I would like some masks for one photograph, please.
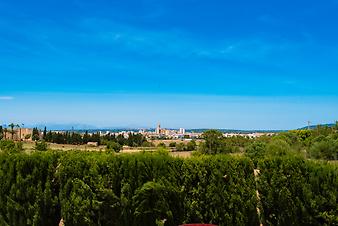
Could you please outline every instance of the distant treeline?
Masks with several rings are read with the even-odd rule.
[[[101,142],[101,138],[99,133],[90,134],[87,132],[83,135],[78,133],[66,131],[67,132],[51,132],[53,131],[46,132],[46,130],[43,132],[42,139],[48,142],[60,144],[71,144],[75,145],[86,144],[89,142],[97,142],[99,145]]]
[[[89,142],[96,142],[100,145],[101,144],[107,144],[107,142],[115,142],[122,146],[125,145],[132,147],[145,146],[149,145],[146,140],[146,138],[142,134],[134,133],[128,133],[128,137],[125,137],[121,134],[117,135],[113,134],[109,134],[101,136],[99,132],[91,134],[89,134],[87,130],[84,134],[73,132],[66,131],[64,132],[55,132],[49,131],[48,133],[45,129],[41,138],[47,142],[62,144],[68,144],[77,145],[86,144]],[[39,138],[34,140],[39,140]]]

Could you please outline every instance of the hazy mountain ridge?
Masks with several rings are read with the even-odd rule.
[[[29,125],[25,127],[36,127],[42,131],[46,126],[47,130],[71,131],[83,132],[86,131],[92,132],[105,131],[117,132],[124,131],[132,131],[137,132],[141,129],[148,131],[154,131],[156,128],[148,127],[130,127],[126,126],[126,127],[121,126],[111,127],[99,127],[87,124],[74,123],[76,124],[49,124],[43,125],[44,124]],[[195,128],[193,129],[186,129],[186,132],[191,132],[202,133],[208,130],[215,129],[220,131],[224,133],[275,133],[288,131],[289,130],[284,130],[254,129],[243,130],[239,129],[212,128]],[[319,126],[325,126],[332,127],[336,125],[332,123],[327,124],[310,125],[310,127],[306,126],[294,130],[301,130],[310,128],[311,129],[315,129]],[[178,128],[166,128],[172,130],[178,130]],[[289,129],[292,130],[294,129]]]

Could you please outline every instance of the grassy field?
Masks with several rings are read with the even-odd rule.
[[[169,146],[169,144],[174,142],[178,144],[178,143],[182,143],[186,144],[191,140],[187,140],[174,139],[170,140],[152,140],[151,142],[156,146],[161,143],[163,143],[167,146]],[[198,144],[203,141],[201,140],[196,140],[194,141]]]
[[[88,145],[77,145],[63,144],[59,144],[49,143],[48,146],[49,149],[55,150],[68,151],[72,150],[89,151],[104,151],[106,147],[106,146],[102,145],[97,147]],[[137,148],[123,147],[123,150],[121,150],[121,153],[133,153],[147,151],[156,151],[157,149],[156,147],[150,148]],[[23,142],[23,147],[26,152],[33,152],[35,147],[35,143],[33,142]],[[182,152],[170,152],[170,155],[178,157],[190,157],[192,152],[186,151]]]
[[[103,151],[105,150],[105,146],[98,146],[98,147],[87,145],[77,145],[63,144],[59,144],[49,143],[48,146],[49,149],[56,150],[60,150],[65,151],[74,150],[93,151]],[[34,151],[35,143],[33,142],[24,142],[23,144],[23,148],[27,151]]]

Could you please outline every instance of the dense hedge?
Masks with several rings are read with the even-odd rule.
[[[338,225],[338,167],[332,163],[317,162],[306,160],[299,158],[293,158],[285,157],[283,158],[277,158],[265,159],[259,162],[259,167],[261,171],[259,179],[259,187],[266,225],[302,225],[306,226],[317,225]]]
[[[55,178],[55,170],[57,166],[58,156],[57,154],[38,154],[28,155],[24,154],[8,155],[0,154],[0,225],[20,226],[23,225],[57,225],[57,223],[60,219],[60,205],[58,199],[59,187],[59,183]]]
[[[111,156],[101,155],[95,155],[86,156],[80,154],[64,156],[60,170],[62,215],[67,225],[156,225],[155,222],[166,219],[166,225],[177,225],[184,222],[199,222],[214,223],[222,225],[253,225],[257,224],[255,188],[251,162],[247,159],[232,158],[223,156],[195,158],[184,160],[167,156],[147,154]],[[224,174],[229,175],[225,180]]]
[[[237,158],[221,156],[192,158],[185,160],[157,154],[122,155],[114,156],[101,153],[76,153],[59,155],[47,152],[33,155],[20,154],[14,155],[0,155],[0,177],[1,181],[0,200],[0,213],[1,225],[56,225],[62,216],[66,225],[154,225],[165,219],[165,225],[176,225],[186,222],[197,222],[216,223],[222,225],[257,225],[255,188],[251,161],[245,158]]]
[[[253,164],[249,158],[220,155],[195,157],[186,159],[170,157],[162,154],[130,154],[114,155],[103,153],[57,153],[46,152],[33,154],[0,154],[0,225],[44,225],[48,226],[57,225],[62,216],[66,226],[107,225],[135,226],[140,225],[176,225],[195,222],[212,223],[220,225],[258,225],[256,187],[258,187],[261,197],[262,212],[265,225],[337,225],[338,171],[337,166],[294,158],[279,158],[260,160],[258,164],[261,171],[257,185],[253,173]]]

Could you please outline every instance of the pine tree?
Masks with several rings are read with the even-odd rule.
[[[33,128],[32,136],[32,140],[35,141],[40,140],[40,133],[38,129],[39,128]]]
[[[86,131],[83,137],[83,143],[86,144],[89,142],[89,138],[88,131]]]

